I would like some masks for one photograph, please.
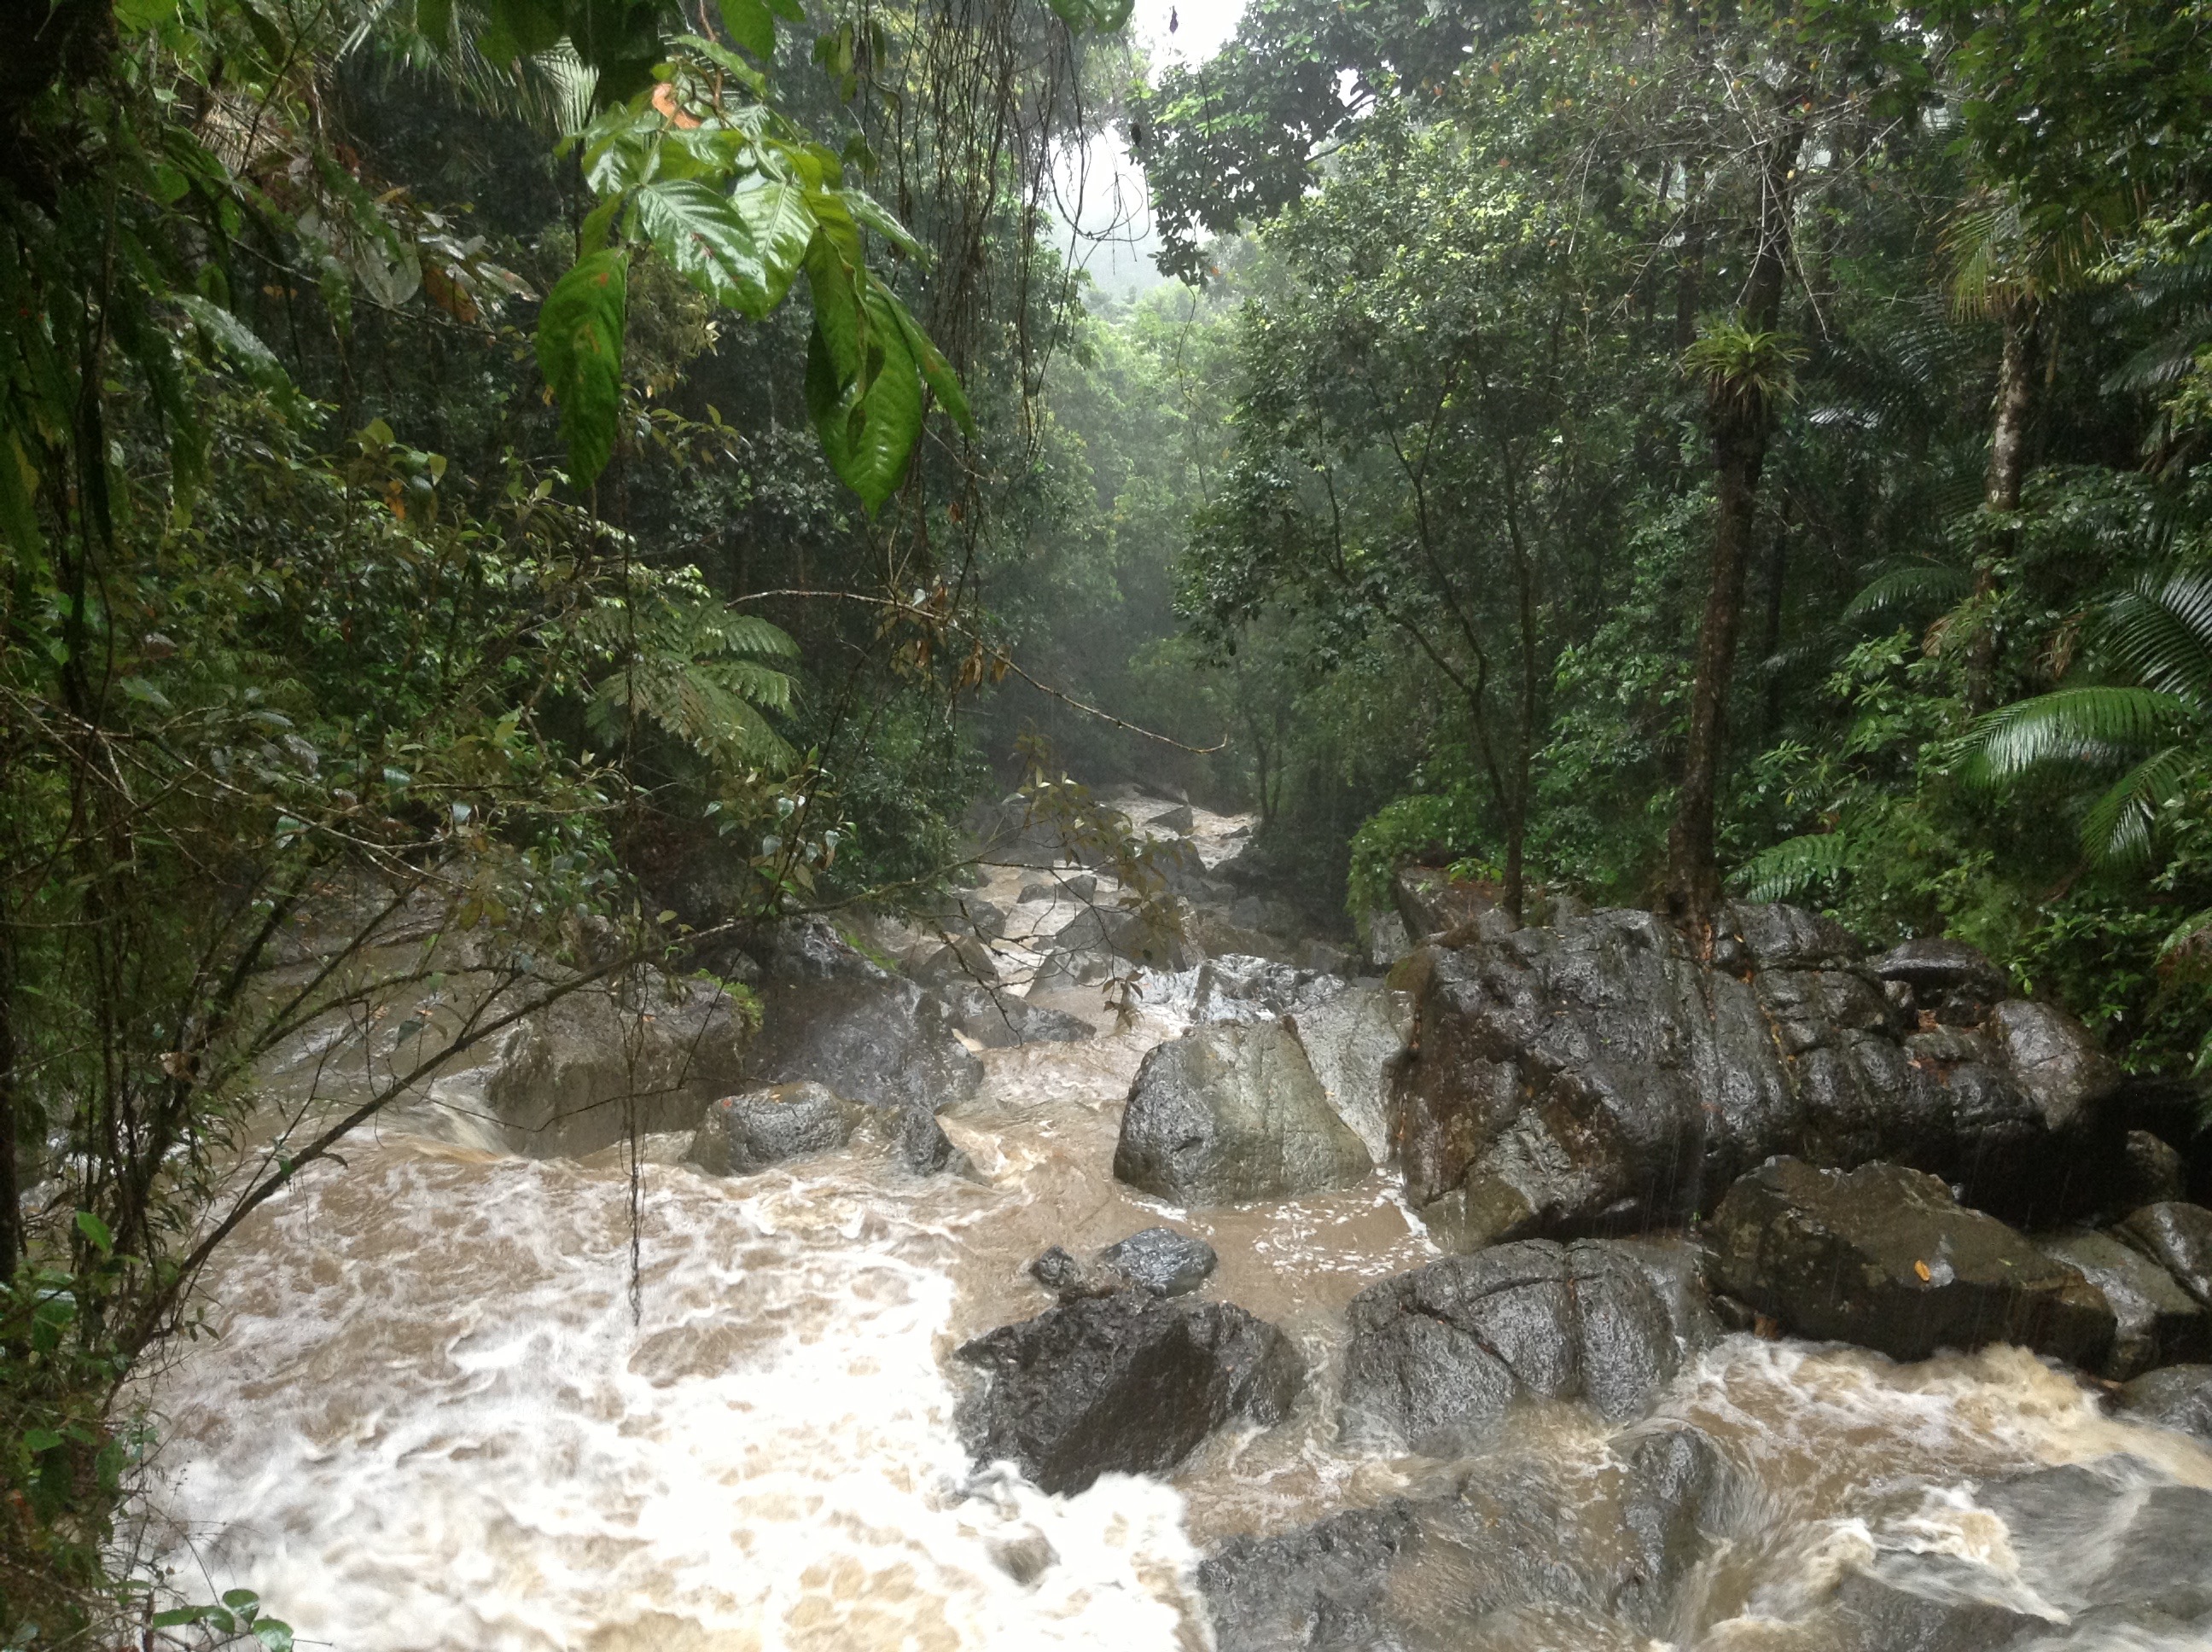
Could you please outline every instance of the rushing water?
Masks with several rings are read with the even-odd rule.
[[[1366,1283],[1435,1254],[1384,1175],[1344,1193],[1254,1210],[1181,1213],[1137,1197],[1108,1174],[1121,1099],[1144,1049],[1179,1030],[1187,1000],[1156,984],[1155,1004],[1091,1042],[990,1053],[984,1092],[945,1121],[981,1175],[917,1181],[858,1151],[724,1181],[670,1163],[643,1166],[637,1300],[629,1294],[630,1181],[619,1158],[534,1162],[417,1135],[389,1135],[305,1176],[240,1232],[212,1282],[211,1337],[187,1349],[152,1393],[165,1440],[155,1488],[184,1591],[252,1586],[307,1639],[357,1652],[389,1649],[699,1649],[1206,1648],[1212,1638],[1193,1571],[1205,1545],[1421,1486],[1443,1466],[1349,1455],[1334,1439],[1330,1375],[1345,1303]],[[2212,1486],[2212,1458],[2181,1436],[2107,1421],[2075,1380],[2014,1349],[1899,1367],[1871,1354],[1732,1337],[1683,1374],[1662,1408],[1704,1429],[1758,1484],[1762,1502],[1692,1582],[1679,1644],[1748,1649],[1877,1548],[1920,1549],[2008,1562],[2003,1526],[1972,1503],[1976,1479],[2128,1450],[2188,1482]],[[1222,1265],[1206,1289],[1285,1327],[1319,1373],[1291,1418],[1273,1431],[1218,1436],[1166,1483],[1113,1475],[1074,1497],[1048,1497],[1004,1471],[974,1474],[953,1431],[950,1351],[963,1337],[1048,1305],[1022,1265],[1052,1242],[1081,1252],[1166,1218],[1212,1240]],[[1603,1436],[1586,1413],[1566,1406],[1530,1412],[1514,1446],[1566,1467],[1596,1456]]]

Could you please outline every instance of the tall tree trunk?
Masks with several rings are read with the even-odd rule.
[[[1990,453],[1985,480],[1984,510],[2008,518],[2020,507],[2027,462],[2027,426],[2033,403],[2033,364],[2039,308],[2034,299],[2020,296],[2002,307],[2002,344],[1997,386],[1992,405],[1993,420]],[[1993,701],[1998,635],[1984,614],[1968,647],[1966,689],[1968,713],[1979,715]],[[1976,558],[1974,596],[1978,610],[1996,594],[1998,567],[2014,550],[2015,534],[2008,522],[1985,528]]]
[[[1784,601],[1790,523],[1789,505],[1785,501],[1774,537],[1768,567],[1765,592],[1766,609],[1761,659],[1771,663],[1780,652],[1785,609]],[[1781,673],[1769,667],[1759,735],[1761,747],[1770,744],[1782,721],[1783,682]]]
[[[11,1281],[24,1248],[21,1237],[18,1151],[19,1122],[17,1103],[18,1054],[15,1013],[17,992],[12,925],[0,918],[0,1285]]]
[[[1715,385],[1709,411],[1717,484],[1717,521],[1706,599],[1699,632],[1689,732],[1677,813],[1669,837],[1668,909],[1707,939],[1721,891],[1715,842],[1717,794],[1759,488],[1771,427],[1771,410],[1765,398],[1734,392],[1727,385]],[[1741,325],[1753,333],[1772,332],[1778,323],[1790,258],[1791,174],[1806,135],[1802,125],[1793,125],[1771,142],[1762,158],[1759,238],[1740,313]]]

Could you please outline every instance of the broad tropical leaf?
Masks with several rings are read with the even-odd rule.
[[[872,515],[902,483],[922,423],[921,374],[908,342],[911,323],[904,320],[895,301],[863,269],[854,270],[819,239],[806,264],[816,320],[809,344],[805,390],[809,410],[830,464]]]
[[[544,382],[561,406],[562,438],[568,450],[572,479],[578,487],[587,486],[603,471],[612,453],[621,403],[621,351],[626,321],[627,256],[619,251],[603,251],[581,258],[553,288],[541,311],[537,337],[537,355]]]
[[[636,191],[634,199],[638,227],[670,263],[709,297],[757,321],[771,313],[789,285],[790,273],[784,272],[781,287],[771,289],[769,269],[752,229],[729,197],[694,179],[661,179]]]

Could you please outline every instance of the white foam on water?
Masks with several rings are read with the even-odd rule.
[[[179,1529],[180,1588],[252,1587],[302,1636],[343,1649],[757,1649],[1205,1646],[1178,1494],[1159,1482],[1111,1475],[1077,1497],[1054,1498],[1001,1474],[972,1494],[940,1359],[954,1290],[941,1262],[948,1238],[850,1177],[766,1177],[730,1185],[649,1165],[644,1173],[642,1318],[633,1326],[627,1291],[627,1185],[621,1173],[394,1144],[363,1154],[350,1169],[311,1176],[239,1238],[219,1280],[221,1339],[200,1343],[168,1371],[155,1397],[169,1436],[158,1501]],[[1056,1558],[1025,1586],[1000,1557],[1041,1538]]]

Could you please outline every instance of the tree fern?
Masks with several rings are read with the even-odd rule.
[[[634,575],[631,598],[602,604],[580,616],[580,631],[611,665],[592,690],[587,715],[594,737],[615,744],[638,722],[649,723],[724,770],[787,768],[794,755],[766,715],[789,709],[793,694],[791,677],[764,660],[795,657],[798,647],[784,631],[757,617],[732,613],[708,596],[687,572],[675,576]]]
[[[1756,901],[1787,901],[1848,871],[1854,845],[1847,834],[1838,831],[1796,837],[1778,842],[1753,856],[1735,874],[1735,882],[1746,897]]]

